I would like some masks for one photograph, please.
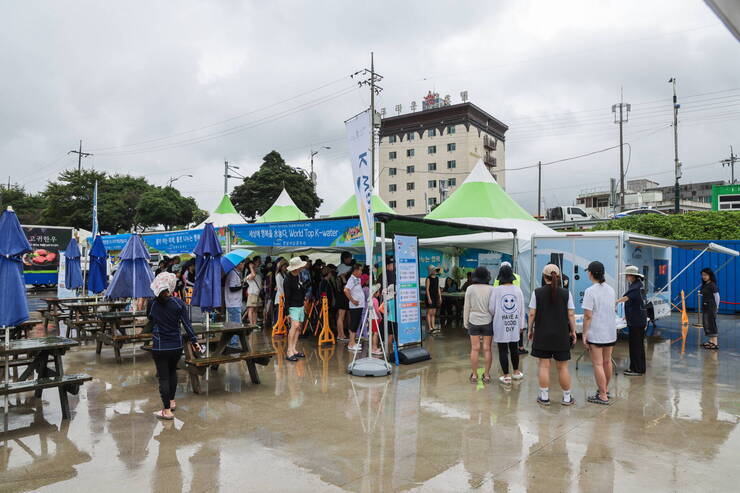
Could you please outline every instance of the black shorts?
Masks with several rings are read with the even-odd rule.
[[[397,324],[396,322],[388,321],[387,323],[388,327],[388,331],[389,335],[393,335],[393,337],[397,339]]]
[[[349,309],[350,323],[349,327],[349,331],[355,333],[359,330],[362,320],[363,308],[355,308],[353,309]]]
[[[468,324],[468,332],[470,336],[492,336],[493,332],[492,323],[482,325]]]
[[[608,343],[597,343],[588,341],[588,344],[597,347],[612,347],[616,345],[616,341],[615,341]]]
[[[571,355],[569,350],[563,351],[557,351],[541,350],[533,348],[531,351],[531,356],[542,359],[554,359],[557,361],[567,361],[571,359]]]
[[[431,302],[427,301],[426,306],[427,309],[435,309],[440,307],[440,301],[439,299],[431,298]]]

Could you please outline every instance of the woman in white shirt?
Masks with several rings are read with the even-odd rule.
[[[512,384],[512,376],[509,372],[509,354],[513,371],[513,379],[520,380],[525,376],[519,369],[519,357],[518,344],[520,332],[525,326],[523,294],[520,288],[514,285],[515,276],[511,267],[503,264],[499,272],[498,279],[499,285],[494,287],[490,299],[489,310],[492,317],[493,339],[498,345],[499,360],[503,374],[499,379],[504,384]]]
[[[483,378],[484,383],[490,383],[490,370],[492,363],[491,343],[493,334],[491,314],[489,310],[489,305],[493,288],[490,284],[490,274],[487,268],[480,266],[475,269],[472,278],[472,283],[465,292],[464,305],[463,323],[470,336],[471,348],[470,358],[471,362],[471,373],[469,378],[472,384],[478,382],[477,371],[481,340],[483,344],[485,363]]]
[[[589,350],[593,366],[594,375],[598,389],[595,395],[588,397],[589,402],[605,405],[609,405],[608,387],[612,373],[612,353],[617,337],[615,312],[616,296],[613,288],[605,282],[605,270],[603,264],[598,261],[592,261],[587,268],[589,279],[594,284],[585,290],[582,305],[584,311],[583,328],[583,338],[584,346]]]
[[[276,323],[279,319],[280,302],[284,295],[284,280],[287,272],[288,262],[284,259],[281,258],[277,266],[275,277],[275,288],[274,310],[273,319]],[[287,317],[287,307],[284,305],[283,310]]]

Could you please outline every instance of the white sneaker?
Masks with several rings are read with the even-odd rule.
[[[512,382],[511,377],[507,377],[502,375],[502,376],[499,377],[499,381],[505,384],[509,384]]]
[[[513,374],[512,377],[515,380],[520,380],[524,378],[524,375],[521,371],[520,373],[516,374],[518,373]]]
[[[362,346],[361,344],[357,344],[354,346],[348,345],[347,348],[350,351],[356,352],[362,350]]]

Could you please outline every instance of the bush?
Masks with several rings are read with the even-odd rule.
[[[600,223],[592,229],[596,230],[622,230],[670,239],[681,240],[740,240],[740,212],[724,212],[708,211],[665,216],[657,214],[649,214],[629,216]]]

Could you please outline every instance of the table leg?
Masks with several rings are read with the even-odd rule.
[[[46,351],[40,351],[38,358],[38,365],[37,370],[39,378],[47,378],[48,370],[47,366],[49,353]],[[42,389],[37,389],[34,394],[36,398],[40,398],[42,395]]]
[[[255,360],[250,359],[245,361],[250,377],[252,384],[261,384]],[[244,352],[251,352],[251,348],[248,342],[247,338],[244,333],[240,333],[239,336],[240,343],[242,347]]]
[[[196,395],[200,393],[200,383],[199,376],[197,372],[197,370],[188,370],[189,378],[193,391]]]
[[[64,386],[59,386],[58,388],[61,408],[62,408],[62,415],[63,419],[70,419],[70,415],[69,404],[67,393],[67,388]],[[61,377],[64,374],[63,369],[62,355],[59,351],[54,354],[55,368],[57,375]]]
[[[117,364],[121,364],[122,363],[121,350],[121,343],[117,342],[118,341],[113,341],[112,344],[114,349],[115,357]]]

